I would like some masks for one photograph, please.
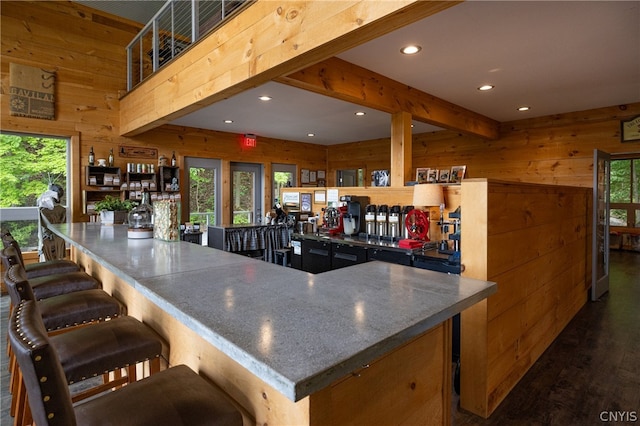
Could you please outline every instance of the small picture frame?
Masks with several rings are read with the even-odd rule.
[[[317,176],[317,172],[315,171],[310,171],[309,176],[309,182],[312,183],[316,183]]]
[[[461,183],[461,182],[464,178],[466,170],[466,166],[454,166],[451,168],[451,172],[449,178],[449,182],[454,183]]]
[[[308,169],[301,169],[301,177],[300,181],[302,184],[309,183],[310,181],[310,170]]]
[[[438,182],[441,183],[445,183],[449,182],[450,174],[450,170],[448,169],[442,169],[444,170],[439,170]]]
[[[427,181],[427,183],[436,183],[438,182],[439,174],[439,170],[437,169],[429,169]]]
[[[318,170],[317,173],[317,178],[320,179],[326,179],[325,170]]]
[[[314,191],[314,202],[318,204],[325,204],[326,202],[326,192],[323,190],[318,190]]]
[[[312,208],[312,194],[310,193],[301,193],[300,196],[300,211],[303,212],[307,212],[305,213],[311,212]]]
[[[430,169],[428,168],[417,168],[416,171],[416,180],[418,184],[428,183]]]
[[[389,170],[374,170],[371,174],[372,182],[372,186],[381,187],[386,187],[390,186],[390,177]]]

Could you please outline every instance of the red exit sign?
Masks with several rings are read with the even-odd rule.
[[[242,143],[243,147],[248,148],[255,148],[257,145],[257,139],[256,135],[252,134],[245,134],[242,139]]]

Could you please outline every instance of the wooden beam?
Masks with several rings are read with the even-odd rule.
[[[276,80],[276,81],[324,95],[365,106],[393,114],[402,111],[410,113],[414,119],[434,125],[466,134],[492,140],[498,139],[499,123],[494,120],[381,75],[338,58],[334,57],[324,61]]]
[[[455,1],[396,0],[392,1],[347,0],[330,2],[309,0],[275,2],[270,0],[257,0],[222,27],[197,43],[175,60],[164,67],[120,100],[120,133],[129,137],[159,126],[199,109],[281,76],[286,75],[443,10],[459,3]]]
[[[412,151],[411,114],[401,111],[392,115],[391,126],[391,165],[390,169],[391,181],[391,186],[396,187],[403,187],[407,181],[414,180],[411,176],[412,172]]]

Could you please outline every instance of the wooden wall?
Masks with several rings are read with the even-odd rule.
[[[126,46],[140,29],[140,25],[72,2],[57,1],[53,2],[3,1],[1,11],[2,38],[0,116],[1,130],[6,131],[71,137],[72,145],[71,171],[72,191],[71,203],[72,221],[89,220],[82,212],[82,190],[85,180],[84,172],[90,147],[94,147],[96,158],[106,158],[110,148],[114,148],[116,165],[124,170],[127,162],[157,162],[144,159],[119,157],[117,148],[121,145],[158,148],[159,154],[170,155],[175,149],[179,167],[185,156],[223,159],[223,221],[230,216],[230,182],[228,168],[230,162],[248,162],[263,163],[265,171],[265,209],[271,209],[271,163],[289,163],[314,170],[326,169],[326,147],[258,137],[258,147],[252,150],[242,150],[238,140],[238,135],[172,126],[165,126],[132,138],[121,137],[119,124],[120,98],[126,91]],[[56,71],[56,119],[51,121],[9,116],[9,64],[12,62]]]
[[[590,189],[552,185],[509,183],[483,179],[472,179],[462,183],[462,202],[464,206],[462,233],[462,260],[465,266],[464,276],[492,281],[498,284],[498,293],[462,312],[461,319],[461,407],[485,418],[489,416],[587,301],[587,292],[591,283],[591,218],[592,196]]]

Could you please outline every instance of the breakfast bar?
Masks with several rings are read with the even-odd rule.
[[[451,317],[483,300],[496,291],[496,283],[376,261],[315,275],[251,258],[185,242],[168,242],[155,239],[129,240],[125,225],[105,226],[93,222],[53,225],[53,231],[70,243],[73,259],[102,282],[104,289],[127,304],[128,312],[157,330],[169,344],[169,365],[186,364],[225,390],[246,412],[249,424],[325,424],[366,423],[449,424],[451,415]]]

